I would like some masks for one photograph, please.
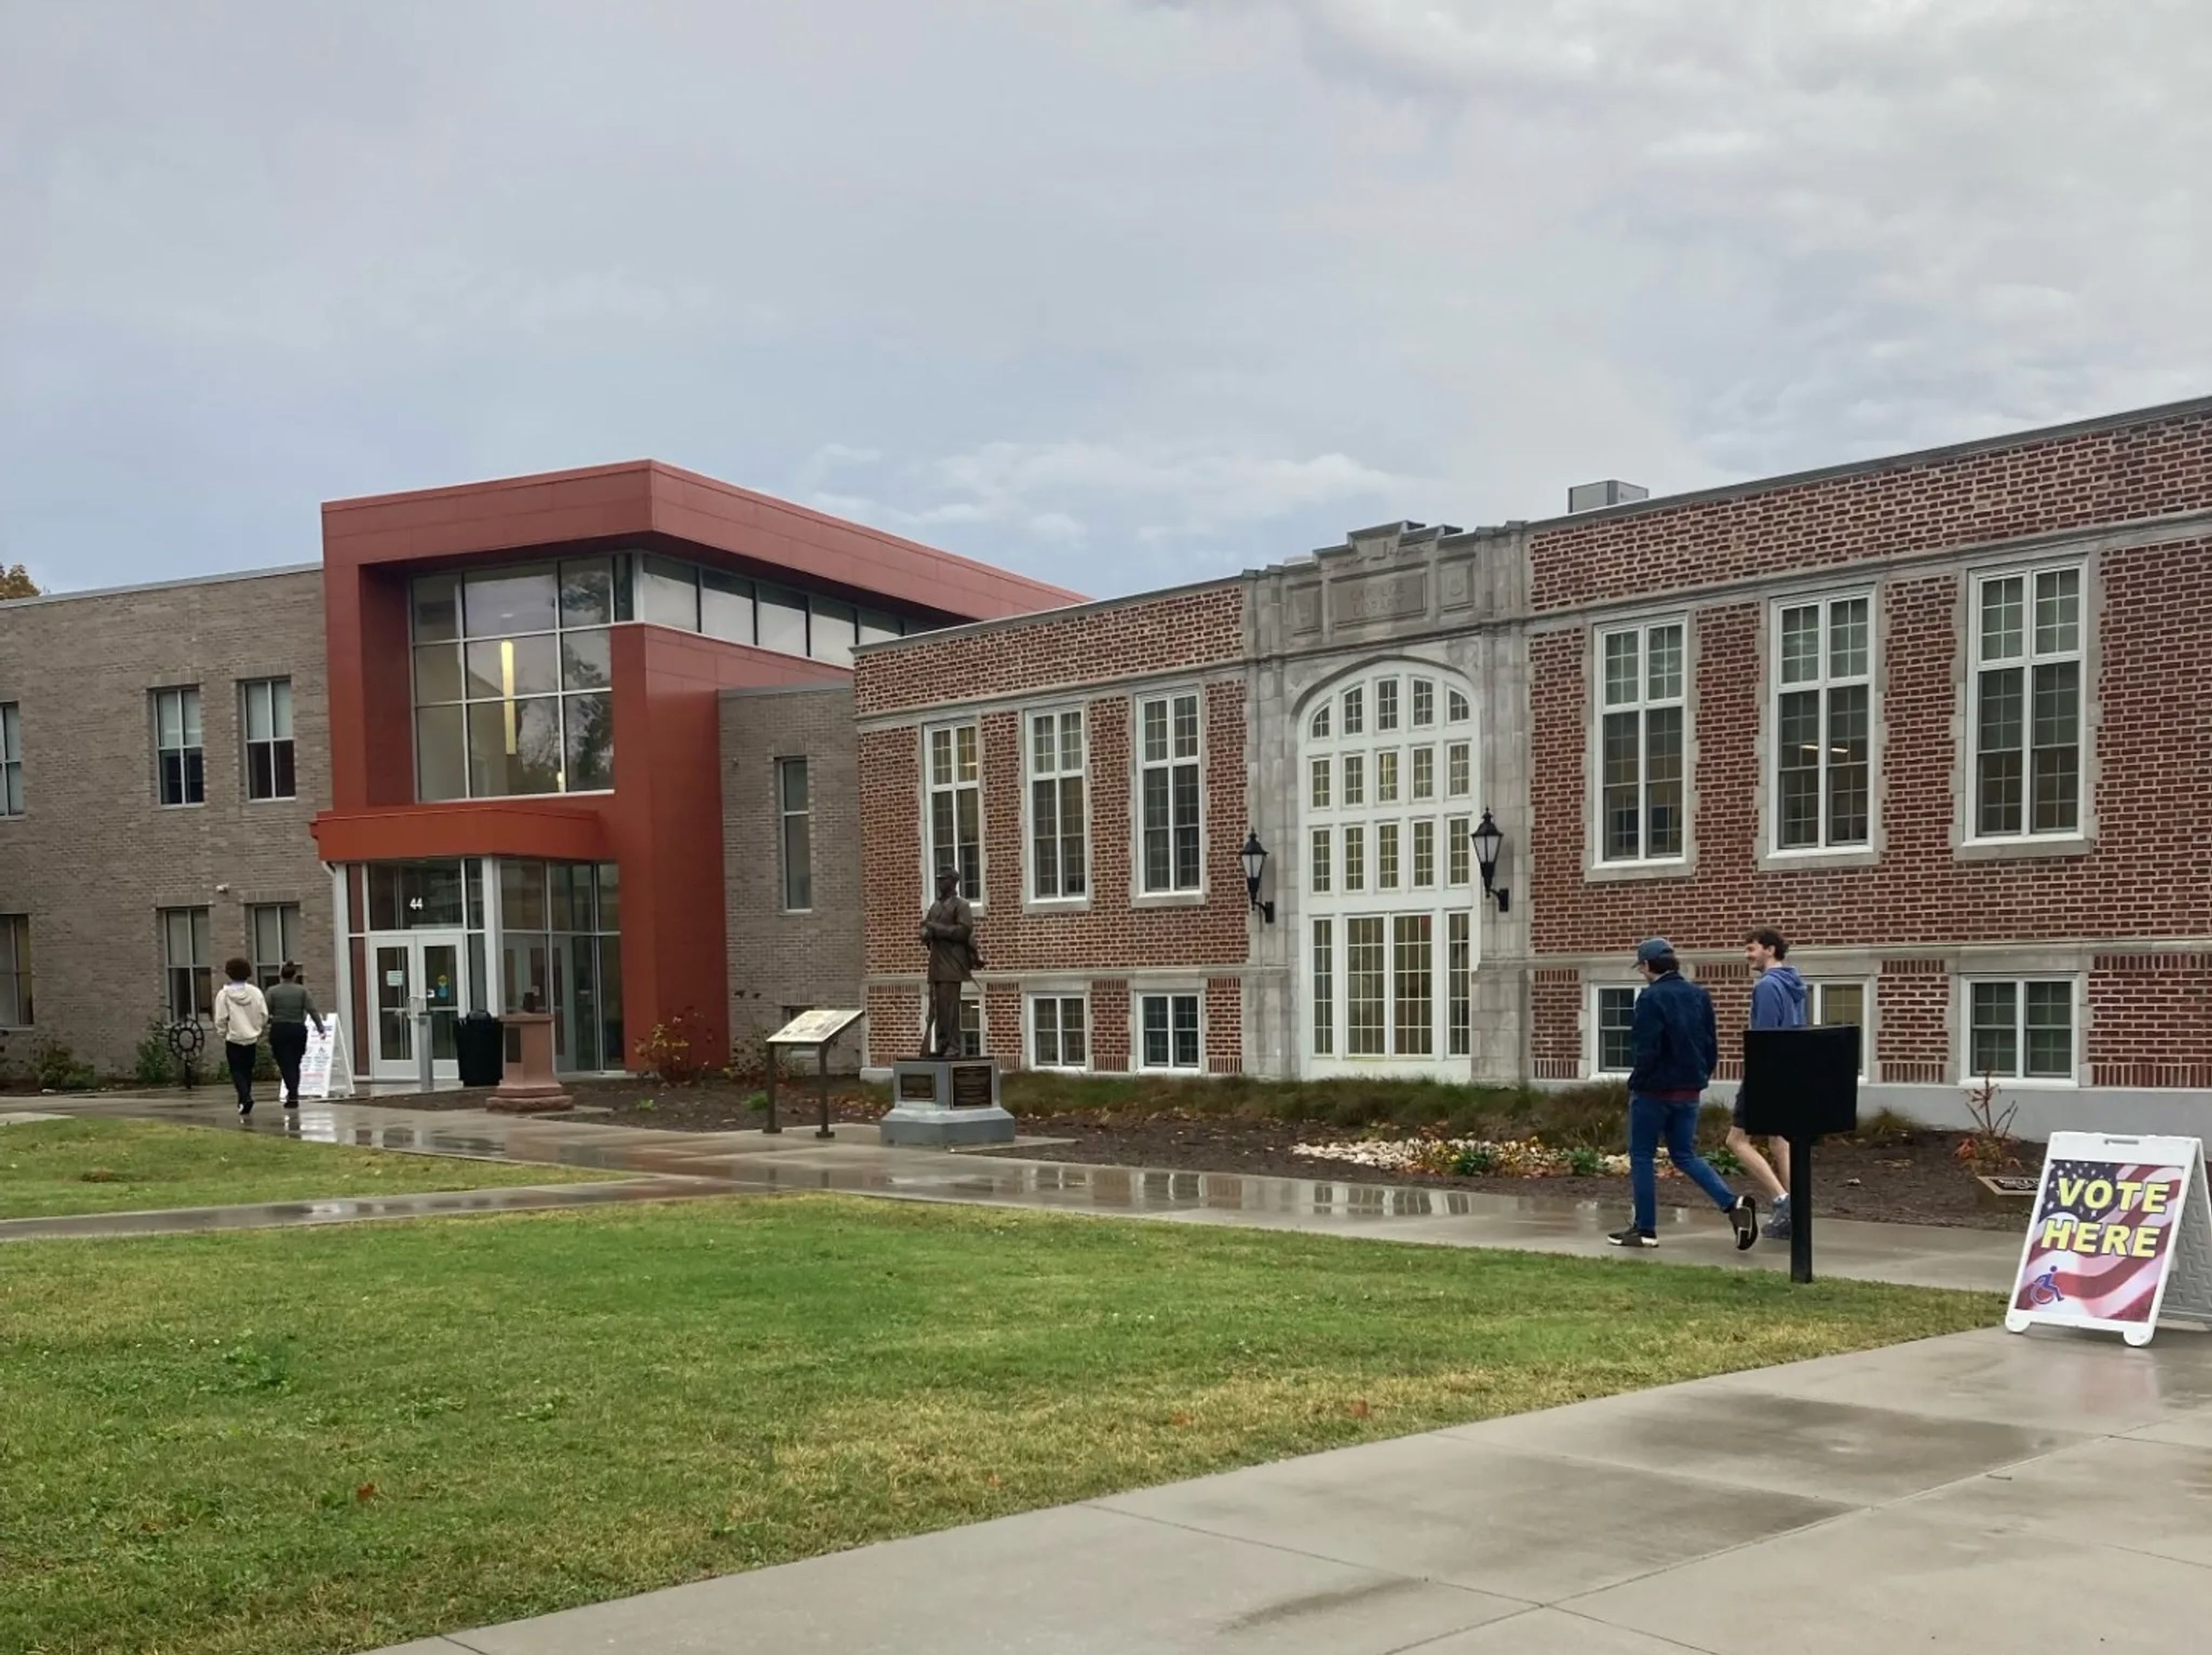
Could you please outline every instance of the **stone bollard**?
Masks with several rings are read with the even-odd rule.
[[[554,1019],[549,1013],[526,1012],[508,1013],[502,1019],[505,1057],[502,1080],[489,1098],[486,1107],[494,1111],[526,1113],[564,1110],[573,1106],[573,1098],[562,1089],[556,1078],[553,1061]]]

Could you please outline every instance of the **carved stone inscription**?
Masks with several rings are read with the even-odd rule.
[[[1340,581],[1332,586],[1332,614],[1336,624],[1344,625],[1424,615],[1427,609],[1425,571],[1405,570]]]

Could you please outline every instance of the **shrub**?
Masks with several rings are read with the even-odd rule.
[[[97,1073],[91,1064],[77,1061],[70,1047],[51,1041],[43,1043],[33,1055],[33,1072],[41,1089],[60,1092],[92,1090],[98,1085]]]
[[[173,1083],[177,1077],[176,1063],[168,1046],[168,1023],[157,1016],[150,1019],[135,1050],[133,1075],[139,1083],[148,1086],[165,1086]]]
[[[694,1084],[710,1066],[699,1018],[695,1009],[686,1008],[672,1015],[636,1042],[635,1053],[648,1075],[672,1086]]]

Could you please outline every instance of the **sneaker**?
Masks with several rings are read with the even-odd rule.
[[[241,1119],[248,1117],[252,1111],[252,1105],[249,1103],[241,1103],[237,1105],[237,1113]]]
[[[1771,1209],[1769,1220],[1762,1232],[1764,1238],[1773,1240],[1783,1240],[1790,1238],[1792,1232],[1790,1198],[1786,1195],[1777,1200]]]
[[[1744,1196],[1738,1198],[1728,1214],[1735,1232],[1736,1246],[1739,1250],[1748,1250],[1759,1238],[1756,1204],[1753,1198]]]
[[[1632,1226],[1609,1234],[1607,1238],[1610,1244],[1619,1247],[1655,1249],[1660,1244],[1655,1233]]]
[[[297,1098],[285,1100],[283,1106],[286,1110],[295,1110],[301,1106]]]

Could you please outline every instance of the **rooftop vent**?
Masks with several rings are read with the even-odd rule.
[[[1644,500],[1649,497],[1649,489],[1615,478],[1570,487],[1568,509],[1572,514]]]

